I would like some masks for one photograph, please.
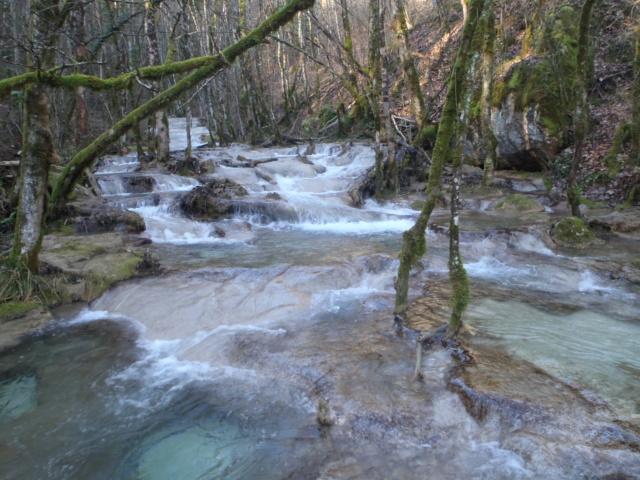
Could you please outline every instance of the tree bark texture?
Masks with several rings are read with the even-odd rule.
[[[410,50],[409,37],[409,31],[404,0],[396,0],[396,12],[394,20],[394,28],[396,35],[399,39],[398,43],[400,47],[404,75],[410,97],[410,107],[412,115],[417,123],[419,132],[424,128],[426,119],[426,108],[420,84],[420,79],[415,64],[414,58]]]
[[[425,203],[413,227],[403,234],[403,244],[399,256],[400,263],[395,283],[396,296],[394,312],[396,316],[396,321],[401,322],[408,305],[408,296],[410,275],[412,267],[416,265],[427,250],[425,234],[429,219],[434,208],[441,190],[441,179],[444,162],[450,151],[452,138],[456,130],[455,126],[460,102],[463,97],[467,65],[469,57],[473,55],[472,48],[475,32],[483,5],[485,0],[470,0],[468,19],[464,27],[460,44],[449,83],[432,157],[432,163],[429,175]]]
[[[485,186],[491,185],[493,181],[496,159],[497,140],[492,128],[491,121],[491,106],[493,90],[494,54],[495,34],[495,0],[485,0],[485,4],[481,21],[484,32],[482,62],[482,81],[481,104],[481,128],[484,141],[485,151],[485,158],[482,184]]]
[[[14,240],[10,256],[10,260],[13,265],[24,264],[33,273],[37,273],[39,264],[39,253],[42,237],[41,229],[45,208],[45,202],[49,167],[54,157],[53,138],[50,130],[49,121],[50,100],[45,87],[39,84],[29,87],[26,93],[23,154],[21,165],[21,171],[19,195],[19,206],[17,212]]]
[[[579,27],[576,69],[573,85],[575,97],[574,127],[575,147],[570,173],[568,179],[567,196],[572,215],[581,219],[580,206],[580,190],[577,181],[577,175],[582,156],[584,141],[589,129],[589,117],[586,73],[589,69],[588,62],[593,60],[589,57],[591,37],[590,26],[593,7],[597,0],[585,0],[581,12]]]

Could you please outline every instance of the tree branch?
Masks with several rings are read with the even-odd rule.
[[[83,170],[93,165],[98,156],[104,153],[109,146],[134,126],[140,122],[179,98],[183,94],[232,63],[246,51],[262,42],[268,35],[289,22],[298,12],[311,8],[316,0],[291,0],[287,5],[269,17],[251,32],[224,50],[218,55],[207,57],[201,57],[204,61],[202,66],[192,73],[130,113],[102,134],[88,146],[76,154],[65,167],[56,184],[52,193],[51,202],[52,208],[59,209],[71,193],[75,185],[81,177]],[[165,66],[169,69],[185,62],[192,62],[200,59],[193,59]]]

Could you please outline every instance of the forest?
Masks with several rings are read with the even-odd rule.
[[[633,0],[242,0],[5,0],[0,5],[0,425],[6,450],[0,456],[2,478],[411,478],[429,471],[437,478],[640,478],[640,155],[640,4]]]

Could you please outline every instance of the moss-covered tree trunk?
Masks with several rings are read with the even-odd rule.
[[[449,271],[449,275],[452,286],[452,296],[451,300],[452,312],[447,331],[448,335],[453,335],[457,334],[462,324],[462,314],[466,308],[469,300],[469,280],[460,253],[459,225],[460,225],[459,209],[462,156],[460,148],[456,148],[453,165],[453,177],[451,199],[451,214],[449,236],[450,234],[449,259],[448,265]]]
[[[493,85],[495,30],[495,12],[494,8],[495,0],[485,0],[485,5],[482,15],[483,39],[482,74],[481,111],[481,126],[485,150],[485,156],[483,177],[482,184],[486,186],[492,184],[495,170],[497,140],[492,128],[491,121],[491,109]]]
[[[591,50],[590,45],[591,40],[590,27],[593,7],[597,0],[585,0],[581,12],[579,26],[576,71],[573,86],[575,98],[574,126],[575,148],[570,173],[568,179],[567,196],[572,215],[581,219],[580,206],[580,192],[577,180],[578,171],[582,156],[584,142],[589,129],[589,116],[587,86],[588,80],[586,76],[589,69],[588,62],[593,60],[590,55]]]
[[[21,165],[21,179],[19,193],[19,205],[17,213],[14,240],[10,257],[11,265],[25,264],[32,273],[37,273],[39,265],[39,254],[42,236],[42,224],[44,216],[46,195],[49,167],[54,157],[53,140],[49,124],[50,100],[45,86],[37,84],[30,87],[26,93],[23,150]]]
[[[459,47],[448,87],[432,158],[432,163],[429,175],[425,203],[414,226],[403,234],[403,244],[399,256],[400,263],[395,283],[396,296],[394,312],[396,317],[396,322],[401,323],[408,305],[408,293],[411,268],[418,263],[421,257],[426,253],[427,247],[425,233],[431,215],[441,191],[441,179],[444,162],[450,152],[452,139],[456,129],[455,127],[459,104],[463,97],[466,72],[468,60],[473,53],[473,39],[483,5],[485,0],[470,0],[469,5],[469,13],[463,30],[461,42]]]
[[[50,126],[50,100],[46,85],[38,82],[26,88],[25,94],[23,128],[23,154],[21,163],[15,233],[9,262],[15,266],[23,263],[32,273],[37,273],[39,265],[39,254],[42,237],[42,227],[46,205],[47,186],[50,163],[56,158]],[[34,47],[27,60],[30,66],[39,73],[41,69],[51,68],[54,62],[60,29],[72,10],[77,6],[77,1],[60,2],[59,0],[33,0],[30,5],[31,21],[31,36],[34,40]]]
[[[424,99],[421,89],[419,76],[415,64],[414,58],[410,50],[409,35],[409,28],[404,0],[396,0],[396,12],[394,20],[394,30],[399,39],[399,43],[404,75],[408,91],[411,99],[410,104],[411,113],[415,120],[420,131],[424,128],[426,119],[426,108]]]
[[[383,155],[381,142],[382,126],[382,66],[381,49],[383,32],[381,19],[380,0],[370,0],[369,5],[370,15],[369,62],[370,89],[369,93],[374,122],[375,148],[375,197],[381,198],[384,187],[384,178]]]
[[[399,192],[398,169],[398,165],[396,161],[396,150],[395,131],[393,127],[390,93],[390,88],[389,59],[384,28],[384,8],[381,13],[381,28],[380,51],[381,74],[382,114],[384,118],[384,126],[387,148],[387,164],[385,184],[385,189],[394,194]]]
[[[632,93],[632,130],[631,128],[632,143],[636,154],[640,156],[640,25],[638,25],[636,31],[635,56],[633,66],[633,81],[631,95]]]
[[[133,127],[159,110],[169,105],[186,92],[228,66],[249,49],[263,42],[266,37],[293,19],[298,12],[311,8],[316,0],[292,0],[281,9],[269,17],[251,32],[224,50],[218,55],[202,58],[197,61],[195,71],[127,115],[102,134],[88,146],[73,156],[62,172],[54,188],[51,199],[52,207],[57,209],[61,207],[72,192],[74,187],[81,177],[84,169],[91,167],[99,156],[104,153],[109,146]],[[193,60],[189,60],[170,65],[174,70],[167,73],[172,73],[182,65],[194,65]],[[93,84],[93,79],[86,79]]]

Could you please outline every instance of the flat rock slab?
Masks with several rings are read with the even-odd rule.
[[[16,346],[28,335],[32,334],[45,327],[53,318],[50,312],[45,307],[36,307],[16,316],[0,316],[0,351]]]
[[[617,211],[610,214],[590,220],[590,225],[602,227],[616,233],[623,233],[636,232],[640,230],[640,209],[629,209],[631,210]]]

